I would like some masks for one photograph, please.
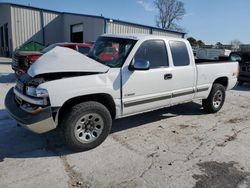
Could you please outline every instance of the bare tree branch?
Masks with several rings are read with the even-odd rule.
[[[184,3],[178,0],[155,0],[154,3],[159,12],[159,14],[156,19],[156,23],[157,27],[160,27],[164,29],[169,29],[180,30],[180,29],[174,22],[182,19],[186,13],[184,6]]]
[[[230,42],[232,46],[232,50],[235,51],[241,50],[240,49],[241,42],[239,40],[235,39],[236,40],[233,40]]]

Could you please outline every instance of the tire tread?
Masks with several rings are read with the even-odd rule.
[[[112,119],[110,113],[107,108],[103,105],[97,102],[93,101],[89,101],[87,102],[83,102],[72,107],[68,109],[70,110],[63,116],[60,126],[62,131],[65,143],[72,149],[78,151],[84,151],[92,149],[98,146],[105,140],[109,133],[111,129],[112,125]],[[85,144],[81,143],[74,137],[73,130],[74,123],[71,123],[76,121],[77,116],[82,113],[89,111],[90,110],[94,110],[101,114],[106,122],[104,126],[104,131],[97,140],[96,140],[91,143]]]

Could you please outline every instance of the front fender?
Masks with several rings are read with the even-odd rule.
[[[74,77],[61,79],[52,81],[46,82],[38,86],[39,88],[43,88],[47,90],[49,94],[50,103],[52,107],[59,107],[63,106],[64,103],[72,98],[99,93],[105,93],[111,95],[114,100],[116,99],[120,99],[120,72],[118,68],[118,70],[114,69],[114,70],[107,72],[109,73],[91,75]]]

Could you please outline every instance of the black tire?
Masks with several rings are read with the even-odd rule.
[[[76,105],[72,107],[69,111],[64,117],[61,122],[61,126],[66,145],[67,145],[72,149],[78,151],[84,151],[92,149],[98,146],[105,140],[109,133],[111,129],[112,125],[112,119],[110,113],[106,107],[98,102],[91,101],[89,102],[84,102]],[[76,131],[75,131],[77,124],[77,122],[82,121],[81,118],[85,116],[85,115],[88,116],[88,114],[97,114],[100,118],[102,122],[102,129],[100,132],[99,136],[93,141],[88,143],[84,143],[80,141],[79,142],[80,136],[76,136]],[[85,123],[83,123],[82,127],[86,127]],[[95,136],[91,136],[91,138],[94,137]]]
[[[238,86],[242,86],[244,83],[245,82],[239,81],[238,82]]]
[[[225,88],[223,85],[219,84],[214,84],[210,93],[207,99],[202,100],[202,105],[204,109],[207,113],[215,113],[219,111],[222,107],[224,103],[226,95]],[[216,96],[220,91],[221,96],[221,100],[220,104],[214,104],[214,100]]]

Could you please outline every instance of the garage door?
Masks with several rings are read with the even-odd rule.
[[[84,39],[84,37],[83,24],[74,24],[76,25],[71,25],[71,42],[79,43],[83,43]]]

